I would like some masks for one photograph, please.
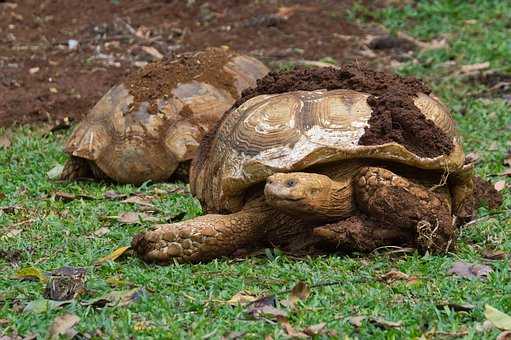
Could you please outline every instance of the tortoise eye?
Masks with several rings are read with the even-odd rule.
[[[296,180],[292,179],[291,179],[286,182],[286,186],[290,188],[294,186],[296,186],[294,185],[298,182]]]

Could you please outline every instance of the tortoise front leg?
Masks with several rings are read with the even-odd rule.
[[[442,187],[437,191],[413,182],[386,169],[377,167],[365,167],[360,170],[355,186],[355,196],[359,209],[367,213],[370,218],[377,221],[384,221],[387,225],[396,226],[405,230],[411,230],[416,233],[417,245],[422,250],[448,251],[457,230],[453,224],[449,192]]]
[[[209,214],[178,223],[158,225],[156,229],[136,235],[132,242],[132,246],[140,257],[147,262],[167,263],[178,262],[196,262],[210,260],[214,258],[230,255],[240,248],[249,245],[257,244],[265,235],[265,228],[271,215],[269,210],[253,208],[227,215]]]

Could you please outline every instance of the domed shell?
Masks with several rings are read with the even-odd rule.
[[[199,61],[201,54],[216,53],[224,53],[228,59],[222,68],[214,71],[226,75],[218,78],[231,79],[225,84],[214,84],[203,81],[193,74],[180,76],[188,80],[179,83],[165,94],[151,102],[147,101],[135,105],[134,98],[126,84],[122,83],[109,90],[92,109],[86,117],[75,129],[65,147],[66,152],[72,156],[92,161],[105,175],[118,182],[138,184],[148,180],[158,181],[168,179],[180,163],[193,158],[203,136],[237,100],[244,89],[255,86],[257,80],[268,73],[268,68],[258,60],[244,55],[240,55],[229,50],[216,48],[197,53],[192,57]],[[209,59],[203,58],[202,68],[214,67],[207,64]],[[156,105],[156,112],[150,105]]]
[[[192,165],[190,182],[193,192],[203,204],[209,212],[235,212],[242,208],[244,194],[247,189],[263,181],[273,173],[301,171],[311,166],[350,159],[375,159],[393,161],[424,169],[458,169],[463,165],[464,157],[455,123],[446,107],[433,97],[420,93],[414,99],[414,103],[425,116],[430,119],[453,140],[454,148],[450,154],[431,158],[420,157],[396,142],[377,145],[359,145],[359,140],[364,132],[373,111],[366,101],[370,94],[350,90],[340,89],[336,90],[299,91],[270,95],[261,95],[250,99],[225,116],[215,135],[200,146],[199,155]]]

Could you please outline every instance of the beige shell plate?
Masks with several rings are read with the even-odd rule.
[[[455,148],[450,155],[433,158],[422,158],[409,151],[403,145],[392,143],[372,146],[358,145],[359,139],[364,133],[372,112],[367,102],[369,94],[342,89],[338,90],[299,91],[273,95],[263,95],[252,98],[233,111],[224,121],[212,142],[210,151],[205,161],[200,164],[200,168],[192,169],[191,189],[210,211],[236,211],[241,208],[242,196],[247,188],[265,180],[271,173],[282,172],[301,171],[313,165],[352,159],[366,158],[393,161],[425,169],[459,169],[463,164],[464,156],[456,130],[456,125],[447,109],[435,99],[424,94],[418,94],[414,103],[426,117],[430,119],[449,136],[453,138]]]
[[[192,159],[204,135],[237,100],[227,91],[203,82],[193,80],[187,83],[180,83],[166,96],[157,100],[158,112],[154,114],[148,113],[149,102],[140,103],[138,110],[129,111],[134,99],[124,84],[115,86],[96,104],[88,115],[75,129],[66,146],[66,150],[70,155],[94,161],[107,176],[119,182],[128,183],[139,183],[149,180],[158,181],[168,179],[180,162]],[[256,80],[264,76],[269,71],[267,67],[256,59],[242,55],[235,55],[219,72],[231,73],[239,97],[243,90],[256,84]],[[186,105],[187,111],[182,111]]]

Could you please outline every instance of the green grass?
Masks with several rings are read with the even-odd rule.
[[[67,265],[87,268],[87,295],[68,305],[40,314],[17,311],[12,307],[42,298],[44,287],[41,283],[13,279],[16,269],[5,258],[0,260],[0,333],[36,334],[43,338],[55,316],[73,312],[82,319],[75,328],[78,332],[114,338],[143,337],[172,338],[200,338],[206,335],[217,338],[235,331],[244,332],[248,338],[261,338],[267,335],[282,339],[286,335],[279,325],[259,320],[250,320],[243,306],[234,307],[221,303],[241,290],[256,294],[274,294],[282,301],[297,281],[302,280],[313,286],[311,296],[290,314],[290,323],[298,329],[324,321],[329,329],[337,331],[339,336],[392,339],[418,337],[431,330],[450,332],[468,330],[468,339],[495,338],[497,330],[477,332],[477,326],[484,321],[484,305],[488,304],[511,314],[511,288],[509,261],[492,261],[493,272],[487,280],[466,280],[448,276],[447,271],[456,260],[481,263],[484,249],[498,249],[511,253],[511,222],[509,214],[500,214],[462,230],[457,253],[444,256],[423,256],[416,254],[393,256],[384,254],[318,257],[295,260],[278,253],[239,261],[224,259],[196,265],[149,266],[130,254],[100,267],[94,265],[95,261],[115,249],[130,243],[132,235],[149,227],[149,222],[138,225],[124,225],[108,217],[127,211],[137,211],[135,206],[102,198],[105,192],[111,190],[128,194],[139,191],[149,194],[168,191],[167,195],[158,195],[154,202],[160,209],[158,216],[167,218],[184,213],[186,218],[200,214],[200,206],[189,196],[171,193],[174,185],[148,183],[140,187],[102,183],[60,183],[48,180],[46,172],[66,160],[62,147],[67,135],[59,133],[45,137],[38,129],[20,128],[14,131],[13,146],[7,150],[0,149],[0,194],[0,206],[19,205],[15,213],[0,213],[0,250],[7,252],[20,251],[19,267],[34,266],[47,271]],[[369,14],[390,29],[405,31],[425,41],[441,36],[448,38],[449,46],[444,49],[420,52],[416,56],[419,62],[405,64],[399,72],[424,78],[455,113],[463,135],[466,150],[479,152],[482,160],[477,169],[479,175],[492,176],[504,170],[503,160],[511,137],[511,108],[500,98],[477,98],[482,86],[469,84],[446,67],[445,62],[454,61],[459,65],[489,61],[492,68],[509,73],[511,56],[511,6],[504,1],[445,1],[420,2],[416,7],[390,8]],[[97,309],[79,303],[112,291],[144,286],[146,293],[140,300],[126,307],[109,307]],[[404,323],[400,329],[383,330],[366,323],[358,330],[347,321],[348,316],[367,315]],[[392,269],[420,277],[414,285],[402,281],[390,284],[377,281],[378,276]],[[467,314],[436,307],[442,301],[473,304],[476,308]],[[95,200],[76,200],[66,203],[52,198],[56,191],[94,196]],[[511,195],[506,188],[503,211],[511,209]],[[109,227],[109,233],[99,238],[92,233],[102,227]],[[107,281],[112,278],[122,279],[123,285],[113,288]],[[4,237],[15,228],[22,232],[14,237]],[[353,16],[363,16],[362,8],[358,7]],[[467,19],[473,19],[476,23],[466,24]],[[488,213],[483,207],[479,213]]]

